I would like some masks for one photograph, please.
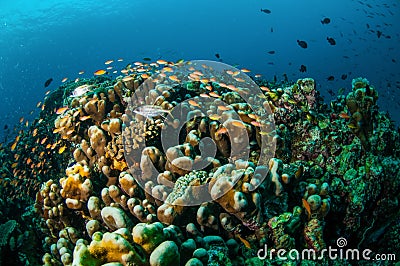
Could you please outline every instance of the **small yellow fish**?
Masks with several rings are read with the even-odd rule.
[[[65,112],[67,110],[68,110],[69,107],[67,106],[63,107],[62,107],[56,110],[56,114],[61,114]]]
[[[66,147],[67,146],[63,146],[59,148],[58,153],[61,154],[65,151]]]
[[[106,60],[104,64],[107,65],[108,65],[114,62],[113,60],[107,60],[107,62]]]
[[[13,167],[13,169],[17,167],[18,166],[18,162],[14,162],[11,166],[12,169]]]
[[[348,124],[348,127],[351,129],[357,129],[358,127],[358,126],[352,123]]]
[[[216,114],[212,114],[208,117],[212,120],[217,120],[221,119],[221,116]]]
[[[66,77],[64,78],[63,78],[61,82],[63,83],[67,81],[69,79]]]
[[[170,67],[165,67],[161,70],[164,72],[173,72],[173,69]]]
[[[241,69],[242,72],[247,73],[252,72],[248,69],[245,68]]]
[[[169,76],[169,79],[176,82],[180,82],[180,81],[176,75],[171,75],[173,76]]]
[[[11,151],[14,151],[17,145],[17,142],[14,142],[11,147]]]
[[[79,71],[78,74],[81,75],[85,73],[83,70],[81,71]]]
[[[101,69],[94,72],[94,74],[95,76],[99,76],[103,75],[107,73],[107,71],[103,69]]]

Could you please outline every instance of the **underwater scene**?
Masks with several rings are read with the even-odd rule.
[[[161,0],[103,1],[16,0],[0,2],[0,265],[148,266],[299,265],[400,265],[400,73],[399,69],[400,3],[394,0],[280,1],[237,0],[201,1]]]

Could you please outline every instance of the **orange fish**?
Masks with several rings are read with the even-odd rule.
[[[41,106],[42,102],[38,102],[36,106],[38,108]]]
[[[26,121],[25,124],[26,127],[30,126],[29,125],[29,121]]]
[[[244,244],[246,248],[251,249],[251,245],[247,240],[243,238],[239,235],[238,236],[238,237],[243,244]]]
[[[228,132],[227,128],[223,127],[222,127],[216,131],[216,135],[219,135],[228,133]]]
[[[244,129],[246,128],[245,124],[243,122],[239,121],[235,121],[231,122],[232,125],[236,127],[238,127]]]
[[[235,78],[236,81],[240,82],[244,82],[245,80],[241,78]]]
[[[220,105],[219,107],[218,105],[218,110],[223,111],[233,110],[228,106]]]
[[[43,138],[45,139],[42,139],[40,143],[43,145],[47,140],[47,137]]]
[[[303,205],[306,210],[308,215],[308,219],[310,219],[311,213],[311,209],[309,204],[308,201],[303,198],[302,201]]]
[[[248,69],[245,68],[241,69],[242,72],[247,73],[252,72]]]
[[[261,78],[263,76],[261,74],[257,74],[253,77],[257,78]]]
[[[268,92],[271,90],[269,88],[265,86],[261,86],[260,89],[264,91]]]
[[[141,76],[143,79],[147,79],[151,76],[150,75],[146,73],[142,73],[144,74],[141,74]]]
[[[107,71],[103,69],[101,69],[94,72],[94,74],[95,76],[99,76],[103,75],[107,73]]]
[[[24,117],[21,117],[19,121],[21,123],[24,121]]]
[[[161,65],[167,64],[168,62],[164,60],[160,60],[162,59],[156,61],[156,62]]]
[[[176,75],[171,75],[173,76],[169,76],[169,79],[176,82],[180,82],[180,81]]]
[[[61,114],[65,112],[65,111],[69,109],[69,107],[67,106],[63,107],[62,107],[56,110],[56,114]]]
[[[216,98],[220,98],[221,96],[214,92],[210,92],[209,95]]]
[[[114,62],[113,60],[108,60],[103,64],[108,65]]]
[[[209,98],[211,97],[207,94],[203,93],[198,96],[205,98]]]
[[[339,115],[339,117],[343,118],[344,119],[350,119],[350,117],[347,113],[343,112],[342,111]]]
[[[67,81],[69,79],[66,77],[64,78],[63,78],[61,82],[63,83]]]
[[[251,121],[251,123],[253,126],[260,127],[261,125],[261,123],[257,121],[253,121],[255,120]]]
[[[29,157],[26,162],[27,164],[31,164],[32,161]]]
[[[200,107],[200,104],[193,100],[189,100],[188,103],[193,106],[196,107]]]
[[[81,122],[82,121],[85,121],[91,118],[91,116],[89,115],[85,116],[83,116],[79,118]]]

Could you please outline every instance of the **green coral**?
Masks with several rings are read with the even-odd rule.
[[[15,228],[17,224],[16,220],[10,220],[5,223],[0,225],[0,248],[8,243],[8,238]]]

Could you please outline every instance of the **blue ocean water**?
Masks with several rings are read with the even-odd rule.
[[[303,1],[285,0],[263,1],[214,0],[191,1],[170,0],[98,1],[61,1],[55,0],[33,1],[24,0],[10,1],[0,0],[0,135],[2,140],[12,132],[12,128],[22,116],[31,120],[37,113],[36,103],[42,100],[47,89],[53,90],[60,85],[63,78],[91,77],[94,71],[104,67],[105,60],[124,58],[124,62],[115,62],[113,67],[122,69],[127,63],[149,57],[154,61],[160,58],[172,61],[180,59],[190,60],[199,59],[218,60],[216,53],[224,63],[252,69],[251,75],[262,74],[264,78],[281,80],[286,73],[290,81],[305,77],[311,77],[315,79],[322,94],[328,102],[341,87],[351,90],[351,79],[360,76],[367,78],[379,91],[379,104],[382,110],[387,110],[399,125],[400,93],[399,50],[400,4],[395,0],[377,1],[370,0],[364,1],[345,0],[327,1],[311,0]],[[304,40],[309,44],[305,50],[298,45],[297,40]],[[54,79],[48,88],[44,88],[44,82],[50,78]],[[328,37],[335,39],[337,45],[332,45],[327,41]],[[326,17],[331,19],[329,24],[320,23]],[[301,65],[306,65],[306,72],[299,71]],[[83,75],[77,75],[80,70],[86,71]],[[269,9],[270,13],[262,12],[261,9]],[[334,80],[328,81],[328,76],[333,76]]]

